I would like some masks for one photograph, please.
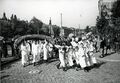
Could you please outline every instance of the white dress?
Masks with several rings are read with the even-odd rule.
[[[48,49],[46,41],[43,46],[43,60],[47,60],[48,56]]]
[[[60,67],[65,67],[65,60],[64,55],[65,57],[65,52],[63,51],[62,46],[58,45],[55,45],[55,47],[59,49],[59,57],[60,63]]]
[[[40,61],[39,60],[38,55],[38,44],[33,43],[32,45],[32,49],[33,59],[33,63],[36,62]]]
[[[21,47],[21,51],[22,59],[21,58],[22,65],[26,65],[24,64],[27,63],[28,57],[27,56],[27,52],[26,45],[25,47],[22,43]]]
[[[91,65],[94,64],[98,63],[97,62],[96,57],[95,59],[94,52],[95,48],[94,48],[92,43],[90,44],[89,53],[91,64]]]
[[[86,58],[83,47],[81,46],[79,46],[78,55],[79,59],[79,63],[82,68],[86,67],[87,66],[86,62]]]
[[[73,53],[74,53],[72,48],[71,47],[68,51],[67,56],[68,56],[68,60],[69,66],[73,66]]]

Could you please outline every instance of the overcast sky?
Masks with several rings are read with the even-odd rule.
[[[78,28],[79,25],[79,23],[81,28],[86,28],[84,27],[88,25],[92,26],[95,25],[96,21],[96,18],[98,14],[98,0],[0,0],[0,17],[2,17],[3,12],[5,12],[7,17],[10,17],[12,13],[13,14],[16,14],[18,18],[25,20],[29,20],[28,21],[34,16],[41,20],[43,22],[47,24],[49,23],[49,20],[50,16],[52,20],[52,24],[56,24],[56,25],[60,26],[60,13],[64,14],[63,15],[63,26],[74,27]]]

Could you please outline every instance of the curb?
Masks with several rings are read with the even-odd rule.
[[[14,58],[10,59],[12,60],[6,61],[1,62],[1,66],[3,66],[9,63],[11,63],[20,59],[15,57]]]
[[[100,58],[96,58],[97,60],[110,62],[120,62],[120,60],[116,60],[108,59]]]

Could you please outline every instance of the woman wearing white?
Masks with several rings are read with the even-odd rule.
[[[89,51],[89,53],[91,65],[95,65],[94,64],[96,65],[97,63],[97,61],[94,55],[94,52],[95,48],[93,47],[93,43],[90,39]]]
[[[30,57],[31,49],[29,41],[26,41],[26,45],[27,53],[28,62],[30,63]]]
[[[63,49],[64,47],[59,45],[55,45],[55,47],[59,49],[59,56],[60,64],[58,68],[63,68],[63,71],[66,71],[65,64],[65,51]]]
[[[43,46],[43,60],[47,61],[48,57],[48,44],[47,40],[45,40]]]
[[[74,52],[72,46],[69,47],[71,48],[69,48],[67,53],[69,66],[72,67],[73,67],[73,54]]]
[[[39,42],[38,40],[38,55],[37,53],[38,57],[38,62],[41,58],[42,50],[43,49],[43,45],[40,40]]]
[[[38,53],[38,46],[37,41],[34,41],[32,44],[32,49],[33,59],[32,63],[33,63],[35,67],[36,63],[37,61],[38,63],[38,57],[37,59]]]
[[[27,50],[25,42],[24,41],[21,45],[21,52],[22,58],[21,61],[24,68],[26,64],[28,59],[27,56]]]
[[[78,55],[79,59],[79,63],[82,69],[85,69],[83,68],[87,67],[86,60],[85,51],[84,53],[85,50],[83,46],[83,42],[82,44],[80,40],[79,45]]]

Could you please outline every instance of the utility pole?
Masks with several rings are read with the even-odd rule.
[[[52,26],[51,18],[50,16],[49,25],[49,33],[52,38],[54,37],[54,32]]]
[[[62,27],[62,12],[61,14],[61,29]]]
[[[61,26],[60,31],[60,36],[63,37],[64,35],[64,29],[62,27],[62,13],[60,14],[61,16],[61,24],[60,28]]]

